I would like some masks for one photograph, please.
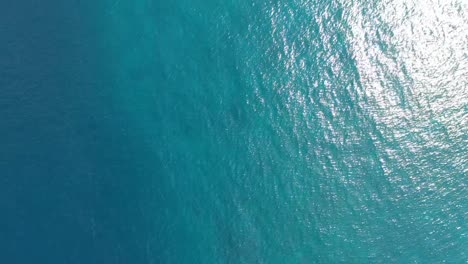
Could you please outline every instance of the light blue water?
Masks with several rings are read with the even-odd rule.
[[[445,3],[431,2],[380,1],[376,2],[300,1],[178,1],[169,3],[144,1],[128,4],[117,2],[109,10],[112,19],[110,38],[120,44],[110,53],[119,58],[114,71],[119,80],[118,98],[128,108],[140,136],[155,153],[153,188],[144,199],[157,209],[147,212],[150,219],[154,218],[154,235],[148,238],[150,255],[156,262],[175,263],[191,262],[210,263],[437,263],[443,261],[462,263],[467,261],[467,124],[468,72],[466,3],[454,1]]]
[[[73,180],[55,180],[52,190],[61,190],[60,183],[66,183],[72,193],[59,191],[65,201],[39,222],[45,226],[49,218],[57,219],[51,240],[62,241],[61,220],[68,219],[66,227],[81,235],[80,241],[46,244],[41,248],[54,256],[52,263],[178,263],[468,263],[468,233],[468,4],[463,1],[311,1],[299,0],[277,1],[192,1],[108,0],[95,5],[82,5],[82,15],[88,39],[81,39],[84,47],[72,57],[85,58],[78,78],[86,78],[86,85],[75,81],[69,101],[78,104],[72,108],[88,116],[80,122],[77,115],[68,115],[72,130],[64,141],[73,140],[80,151],[69,151],[67,163],[54,155],[62,169],[51,173],[58,177],[72,168]],[[53,247],[69,253],[67,257],[53,254]],[[65,88],[73,78],[67,77],[61,83]],[[28,241],[40,240],[32,234]],[[39,170],[45,174],[49,165]],[[88,87],[82,94],[79,86]],[[79,158],[79,165],[70,161]]]

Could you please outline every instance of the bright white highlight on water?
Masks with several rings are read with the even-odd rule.
[[[462,110],[468,104],[468,19],[462,15],[468,11],[467,4],[459,1],[410,1],[396,0],[380,2],[378,16],[365,13],[370,9],[365,2],[353,4],[347,19],[351,27],[349,34],[352,41],[352,51],[359,70],[362,88],[365,95],[375,104],[375,108],[368,110],[374,112],[375,118],[386,125],[400,127],[403,131],[408,122],[416,122],[423,128],[439,122],[447,128],[448,136],[455,138],[461,137],[468,132],[467,127],[468,114]],[[438,139],[429,134],[420,134],[422,140],[436,144]],[[404,136],[396,129],[395,136]],[[402,86],[404,93],[398,92]]]

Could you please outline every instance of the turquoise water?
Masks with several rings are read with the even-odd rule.
[[[149,258],[162,263],[364,263],[439,263],[443,261],[462,263],[467,261],[467,124],[468,72],[466,3],[454,1],[449,3],[390,1],[365,2],[325,1],[182,1],[170,2],[138,1],[131,4],[112,2],[109,39],[118,43],[111,53],[116,58],[115,75],[119,80],[117,98],[127,107],[137,133],[131,131],[155,153],[153,157],[144,157],[144,166],[157,168],[157,172],[147,176],[152,178],[151,189],[143,198],[151,209],[146,212],[153,225],[148,238]]]
[[[311,1],[299,0],[277,1],[192,1],[108,0],[95,4],[80,4],[75,16],[83,31],[75,42],[81,49],[59,54],[59,58],[73,57],[77,69],[64,67],[61,59],[54,67],[69,72],[60,83],[68,93],[65,102],[73,102],[67,123],[50,133],[58,136],[70,130],[58,144],[75,142],[65,150],[65,156],[46,151],[39,159],[55,158],[46,165],[20,170],[20,165],[3,165],[10,171],[9,182],[19,173],[24,179],[38,171],[52,179],[46,182],[37,181],[36,186],[48,186],[44,203],[61,205],[39,207],[48,214],[38,219],[42,231],[29,236],[26,249],[49,235],[49,242],[40,246],[42,252],[50,252],[49,259],[34,251],[32,255],[54,263],[468,263],[468,19],[468,5],[462,1]],[[8,223],[16,230],[27,224],[15,220],[41,215],[37,211],[13,215]],[[34,188],[25,181],[16,184],[18,192]],[[9,233],[8,237],[19,245],[25,236]],[[23,255],[13,246],[11,258]],[[36,208],[38,204],[27,202],[27,208]],[[34,128],[38,122],[24,121]],[[48,170],[59,163],[59,170]],[[10,153],[20,148],[9,146]],[[36,142],[32,146],[47,148]]]

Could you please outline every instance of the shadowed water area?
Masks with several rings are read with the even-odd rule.
[[[293,0],[284,1],[104,0],[97,3],[63,3],[53,0],[46,5],[35,1],[0,4],[0,204],[0,262],[17,263],[468,263],[468,4],[463,1],[315,1]]]

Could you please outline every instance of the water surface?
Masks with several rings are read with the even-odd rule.
[[[3,39],[0,64],[1,168],[2,245],[9,263],[322,263],[466,263],[468,243],[467,208],[468,136],[468,5],[462,1],[309,1],[299,0],[277,1],[105,1],[96,4],[10,5],[0,20]]]

